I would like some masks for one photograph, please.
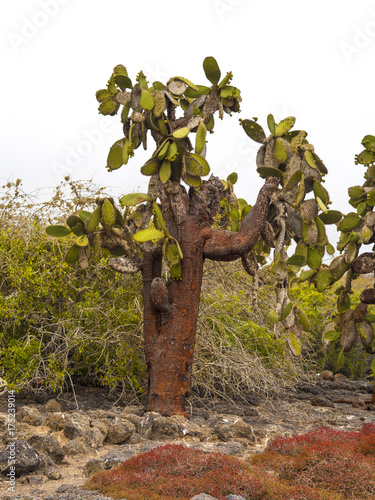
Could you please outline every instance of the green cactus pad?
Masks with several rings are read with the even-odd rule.
[[[366,150],[365,150],[359,154],[356,158],[356,163],[359,163],[365,165],[370,165],[375,162],[375,152]]]
[[[257,171],[262,178],[272,177],[276,177],[283,178],[283,174],[284,175],[282,171],[276,168],[270,167],[261,167],[257,168]]]
[[[226,87],[222,87],[220,93],[221,98],[225,98],[234,99],[239,97],[240,95],[240,91],[238,88],[231,86],[224,86]]]
[[[267,121],[268,127],[271,133],[271,134],[275,135],[276,128],[276,124],[274,118],[272,114],[269,114],[267,117]]]
[[[101,217],[101,210],[100,206],[98,206],[86,221],[86,229],[87,233],[90,233],[94,231],[97,227],[100,221]]]
[[[155,103],[153,98],[151,94],[148,90],[142,88],[139,102],[143,109],[148,110],[152,110],[154,107]]]
[[[111,98],[104,100],[99,106],[99,112],[103,115],[112,115],[116,114],[119,108],[120,104],[116,102],[113,98]]]
[[[306,260],[306,258],[302,255],[294,255],[290,257],[286,262],[288,265],[297,266],[299,267],[305,264]]]
[[[327,243],[326,249],[329,256],[330,255],[334,255],[335,253],[335,248],[331,243]]]
[[[152,159],[145,163],[147,164],[142,166],[140,170],[143,175],[149,176],[153,175],[159,170],[160,166],[160,162],[156,159]]]
[[[295,356],[300,356],[301,352],[301,344],[299,340],[294,336],[292,331],[290,330],[287,338],[288,344],[292,352]]]
[[[168,239],[167,239],[163,247],[163,253],[164,257],[167,262],[168,266],[174,266],[179,264],[181,260],[179,249],[175,241]]]
[[[287,179],[285,183],[285,187],[288,191],[292,189],[293,187],[299,183],[301,179],[303,174],[302,174],[301,170],[296,170],[292,175],[288,175],[288,170],[287,173]]]
[[[259,143],[263,143],[265,141],[266,137],[266,136],[263,129],[258,123],[253,120],[246,119],[241,122],[241,124],[246,134],[253,140]]]
[[[185,183],[192,187],[197,188],[200,186],[202,181],[201,180],[200,176],[198,176],[192,175],[186,172],[182,174],[182,177]]]
[[[79,216],[84,222],[90,217],[91,213],[91,212],[85,210],[81,210],[79,213]]]
[[[346,232],[354,230],[358,225],[361,219],[359,215],[353,212],[351,212],[345,216],[344,217],[338,225],[339,229],[343,232]]]
[[[315,220],[318,232],[318,243],[324,243],[326,240],[326,233],[325,226],[320,217],[317,217]]]
[[[276,311],[272,310],[271,310],[269,314],[270,320],[273,324],[277,324],[279,320]]]
[[[366,225],[360,230],[359,237],[361,242],[366,244],[369,243],[370,240],[374,233],[373,234],[373,230]]]
[[[336,224],[341,221],[342,217],[342,216],[341,212],[333,210],[329,210],[327,211],[329,212],[320,214],[319,217],[324,224]]]
[[[110,149],[107,159],[107,168],[110,170],[116,170],[122,166],[123,164],[123,146],[124,142],[125,141],[121,140],[115,143]]]
[[[295,122],[295,118],[293,117],[288,117],[280,122],[277,126],[276,124],[275,134],[274,132],[275,137],[279,137],[289,132],[290,129],[294,126]]]
[[[214,57],[206,57],[203,63],[203,67],[205,74],[207,78],[213,85],[217,85],[220,79],[221,73],[220,69],[217,62]]]
[[[150,195],[143,193],[132,193],[122,197],[119,201],[121,206],[123,207],[134,206],[139,204],[145,201],[152,201],[152,197]]]
[[[171,142],[168,148],[167,152],[165,156],[165,159],[170,160],[174,160],[178,152],[178,149],[176,144],[173,140],[173,142]]]
[[[165,157],[167,154],[170,144],[170,140],[165,140],[156,151],[155,154],[155,155],[159,161],[163,161]]]
[[[105,101],[107,99],[112,97],[112,95],[109,91],[108,89],[102,89],[96,92],[96,98],[99,103],[101,103]]]
[[[337,303],[337,309],[339,313],[342,313],[350,309],[351,303],[351,302],[349,294],[346,290],[342,290],[338,298]]]
[[[69,264],[73,264],[77,262],[79,257],[80,248],[78,245],[74,244],[68,251],[65,257],[65,261]]]
[[[328,211],[327,207],[326,206],[323,202],[319,197],[316,197],[316,200],[318,204],[320,210],[321,210],[325,213],[329,212]]]
[[[153,97],[154,101],[154,105],[153,112],[154,116],[158,118],[162,115],[166,108],[165,98],[163,94],[159,93],[158,93]]]
[[[201,173],[198,175],[204,176],[208,175],[210,171],[210,168],[208,163],[205,158],[198,154],[190,153],[189,156],[191,159],[199,164],[201,169]]]
[[[312,152],[308,150],[307,149],[304,153],[304,157],[309,166],[316,169],[317,167],[317,165],[314,157]]]
[[[327,168],[317,154],[314,151],[313,156],[313,157],[318,168],[321,174],[326,175],[328,172]]]
[[[363,187],[361,186],[353,186],[348,189],[348,193],[349,197],[353,199],[357,199],[361,197],[363,193]]]
[[[367,204],[366,202],[362,202],[358,204],[356,208],[357,208],[357,214],[361,216],[362,216],[366,213],[367,209]]]
[[[101,207],[101,216],[105,225],[109,226],[113,226],[115,224],[116,216],[115,209],[112,203],[107,199],[105,199]]]
[[[178,129],[173,132],[173,137],[177,139],[182,139],[186,137],[190,133],[190,129],[187,127],[183,127],[179,129]]]
[[[141,230],[134,234],[134,239],[138,242],[143,242],[160,239],[165,237],[165,236],[164,232],[159,230],[155,228],[149,228]]]
[[[331,273],[329,269],[325,269],[318,272],[316,282],[316,287],[318,291],[319,292],[323,292],[330,285],[331,279]]]
[[[155,215],[155,222],[157,222],[158,226],[157,228],[162,230],[166,231],[166,224],[161,210],[159,206],[156,202],[153,202],[153,211]]]
[[[316,198],[320,198],[324,204],[326,206],[329,202],[329,195],[327,191],[322,185],[321,183],[315,180],[314,179],[313,186],[313,191]]]
[[[366,201],[368,206],[369,205],[370,207],[374,207],[375,205],[375,189],[367,193]]]
[[[185,93],[185,96],[191,99],[194,99],[199,97],[203,95],[207,95],[211,92],[211,88],[206,86],[199,85],[197,86],[199,90],[194,90],[190,88],[187,89]]]
[[[301,283],[310,279],[317,273],[316,269],[312,269],[308,270],[302,271],[298,279],[299,282]]]
[[[128,163],[129,157],[129,140],[126,138],[125,138],[123,147],[122,148],[122,164],[126,165]]]
[[[165,184],[168,182],[171,176],[172,171],[171,169],[171,165],[170,161],[166,160],[164,160],[160,168],[159,173],[159,177],[162,183]]]
[[[375,144],[375,136],[371,135],[366,135],[363,139],[361,144],[367,149],[370,150],[374,148]]]
[[[121,64],[119,64],[113,69],[113,73],[116,75],[123,75],[128,76],[128,74],[125,66]]]
[[[298,186],[298,188],[295,194],[294,201],[295,206],[299,208],[300,204],[303,200],[306,194],[306,189],[305,176],[302,174],[301,180]]]
[[[308,250],[307,260],[307,264],[310,268],[314,269],[318,269],[320,266],[322,262],[322,257],[320,248],[316,246],[317,247],[310,247]]]
[[[80,235],[82,236],[78,236],[75,243],[80,247],[85,247],[89,245],[89,240],[87,236],[85,235]]]
[[[324,332],[322,340],[325,341],[333,342],[337,341],[340,337],[340,332],[333,329],[330,329]],[[333,326],[330,326],[330,328],[333,328]],[[332,321],[330,324],[331,325]]]
[[[273,152],[275,159],[281,163],[285,163],[287,159],[287,154],[285,146],[283,142],[280,138],[279,138],[275,140]]]
[[[351,264],[354,260],[357,254],[357,246],[355,243],[350,241],[346,247],[344,257],[345,255],[345,261],[349,264]]]
[[[298,323],[305,332],[307,332],[311,330],[311,325],[309,320],[307,316],[297,307],[295,307],[295,317]]]
[[[290,314],[292,311],[293,307],[293,303],[291,302],[286,305],[286,306],[283,310],[280,319],[280,321],[284,321]]]
[[[133,87],[131,80],[125,75],[118,75],[114,77],[114,81],[119,88],[123,91],[125,91],[125,89],[132,89]]]
[[[182,275],[182,271],[181,264],[180,262],[177,264],[169,267],[169,270],[171,278],[175,281],[181,280]]]
[[[86,234],[84,223],[82,219],[81,218],[74,215],[72,215],[67,218],[67,223],[68,225],[76,236],[80,236],[84,234]]]
[[[51,236],[56,237],[64,237],[72,233],[71,229],[61,225],[51,225],[53,226],[48,226],[46,229],[46,233]]]
[[[330,269],[332,281],[335,282],[337,281],[344,275],[348,268],[348,265],[343,254],[340,256],[333,259],[330,265]]]
[[[196,134],[195,151],[195,153],[200,154],[201,154],[204,149],[206,142],[206,138],[207,130],[205,125],[203,121],[199,124]]]

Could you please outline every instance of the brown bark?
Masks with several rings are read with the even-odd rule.
[[[184,225],[183,232],[183,241],[181,245],[184,257],[182,261],[182,280],[169,282],[167,286],[169,297],[170,311],[165,313],[152,297],[151,288],[152,279],[161,279],[154,276],[158,270],[152,267],[151,263],[147,266],[143,265],[144,301],[145,314],[144,318],[145,328],[145,350],[149,381],[147,411],[155,411],[165,415],[182,415],[187,416],[185,409],[185,401],[190,392],[193,355],[203,270],[203,259],[202,250],[204,239],[201,233],[196,231],[196,223],[191,216]],[[152,262],[153,257],[148,255],[148,259]]]
[[[191,388],[191,375],[204,262],[206,257],[218,260],[233,259],[237,258],[254,246],[265,226],[269,203],[269,189],[276,185],[276,181],[267,181],[260,193],[256,204],[246,217],[239,233],[211,230],[212,217],[216,213],[220,197],[221,184],[214,178],[203,185],[199,192],[190,192],[190,204],[181,203],[181,213],[176,214],[172,207],[176,202],[176,196],[181,198],[181,192],[167,194],[162,200],[164,217],[170,221],[171,235],[178,239],[183,253],[182,266],[182,279],[178,281],[169,280],[166,284],[161,278],[161,252],[145,252],[142,270],[143,280],[145,350],[149,381],[147,411],[156,411],[166,416],[175,415],[186,415],[185,402]]]

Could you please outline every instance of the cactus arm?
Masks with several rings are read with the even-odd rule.
[[[259,192],[256,203],[243,220],[242,226],[239,232],[235,232],[223,230],[219,230],[209,229],[203,250],[204,257],[214,260],[233,260],[240,257],[253,248],[265,226],[268,212],[270,195],[279,183],[280,178],[269,178]]]

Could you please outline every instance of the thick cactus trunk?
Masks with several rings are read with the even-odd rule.
[[[175,415],[186,415],[185,402],[190,392],[193,355],[196,338],[197,322],[202,281],[204,258],[216,260],[233,260],[242,256],[254,246],[264,227],[269,204],[268,190],[276,185],[277,180],[268,181],[260,193],[256,204],[243,221],[240,232],[220,231],[211,229],[212,217],[217,212],[217,207],[212,200],[219,200],[217,183],[214,179],[206,183],[199,193],[193,193],[190,197],[190,203],[184,198],[175,198],[182,193],[176,190],[174,196],[164,201],[163,211],[173,236],[178,239],[183,252],[181,280],[165,282],[161,277],[161,252],[145,252],[142,265],[144,312],[145,353],[148,372],[148,398],[147,411],[154,411],[166,416]],[[167,208],[173,207],[174,211]]]
[[[182,263],[182,280],[165,282],[160,279],[160,258],[150,255],[145,258],[143,268],[143,284],[145,339],[145,350],[149,384],[147,411],[155,411],[165,415],[182,415],[187,416],[185,409],[185,401],[190,392],[193,355],[196,337],[196,332],[203,268],[203,256],[202,252],[203,242],[202,234],[198,230],[194,231],[194,225],[191,220],[184,229],[184,241],[181,246],[184,256]]]

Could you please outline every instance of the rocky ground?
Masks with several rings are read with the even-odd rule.
[[[182,417],[163,417],[156,413],[145,413],[142,405],[121,405],[108,399],[101,389],[77,388],[75,395],[47,396],[16,398],[16,435],[11,437],[8,427],[9,419],[7,394],[0,401],[0,429],[3,444],[0,448],[0,499],[44,500],[105,500],[102,495],[80,489],[90,475],[100,470],[112,468],[134,455],[142,453],[169,442],[182,443],[187,446],[209,452],[218,451],[238,457],[245,460],[255,453],[261,452],[274,436],[290,436],[316,428],[329,426],[338,429],[359,430],[364,424],[375,421],[375,405],[370,403],[373,383],[362,381],[351,381],[342,376],[335,378],[329,372],[308,383],[300,383],[282,399],[270,398],[266,401],[255,395],[248,395],[247,400],[233,404],[221,400],[195,399],[191,404],[189,421]],[[13,452],[16,458],[17,477],[14,488],[9,490],[12,471],[7,461]],[[212,497],[199,495],[196,500]]]

